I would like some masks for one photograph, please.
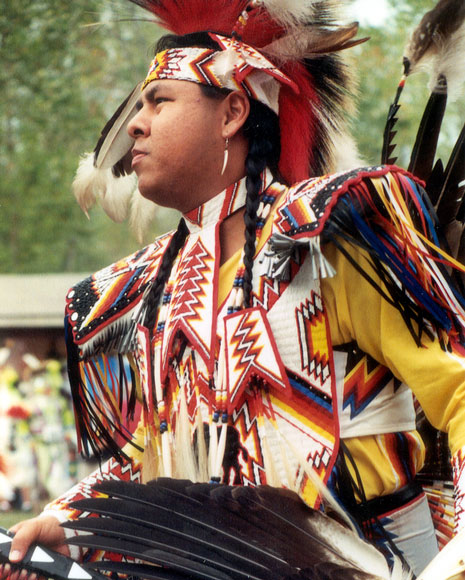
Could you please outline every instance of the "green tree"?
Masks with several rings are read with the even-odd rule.
[[[71,193],[71,185],[80,155],[91,150],[104,123],[144,73],[153,51],[153,44],[160,32],[152,22],[145,21],[147,13],[125,0],[80,0],[76,3],[57,0],[3,0],[0,16],[0,240],[0,273],[86,271],[99,268],[132,251],[139,245],[126,224],[114,224],[98,208],[91,211],[92,220],[88,221],[78,207]],[[402,73],[402,53],[409,34],[425,11],[433,7],[435,0],[390,0],[391,15],[380,27],[362,26],[360,35],[370,35],[371,41],[351,51],[353,66],[359,70],[358,114],[353,121],[353,132],[367,165],[379,163],[384,123]],[[426,74],[410,78],[402,96],[396,140],[399,165],[407,166],[417,127],[428,96]],[[449,108],[440,155],[446,158],[463,120],[463,102]],[[173,225],[177,217],[162,212],[149,237]]]
[[[126,226],[115,226],[99,211],[94,212],[90,222],[83,216],[71,194],[71,184],[79,157],[84,151],[92,149],[102,124],[145,71],[147,48],[152,41],[154,27],[135,22],[132,27],[115,21],[121,16],[97,0],[64,3],[60,0],[38,0],[19,3],[13,0],[6,0],[0,14],[0,85],[1,89],[0,140],[3,145],[0,151],[0,272],[50,272],[94,269],[126,252],[133,251],[137,244]],[[138,8],[126,3],[124,17],[134,18]]]

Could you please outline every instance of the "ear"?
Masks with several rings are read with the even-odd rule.
[[[222,103],[224,108],[223,116],[222,135],[224,138],[228,137],[230,138],[240,131],[249,115],[250,109],[250,103],[248,98],[244,93],[237,91],[229,93]]]

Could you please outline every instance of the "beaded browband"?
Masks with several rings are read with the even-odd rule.
[[[278,104],[280,83],[290,86],[297,94],[300,90],[294,82],[254,48],[237,40],[210,33],[211,38],[217,42],[221,50],[194,47],[168,49],[157,54],[151,64],[142,88],[146,87],[151,82],[157,80],[182,80],[215,87],[241,91],[250,98],[260,101],[278,114],[279,108]]]

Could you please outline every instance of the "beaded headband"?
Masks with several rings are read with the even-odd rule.
[[[259,52],[250,46],[237,40],[210,33],[211,38],[219,44],[221,50],[217,50],[202,48],[175,48],[166,50],[157,54],[151,64],[142,88],[146,87],[149,83],[155,80],[182,80],[215,87],[241,91],[249,97],[261,102],[278,114],[279,110],[279,95],[280,83],[290,86],[296,94],[300,92],[296,83],[283,73]]]

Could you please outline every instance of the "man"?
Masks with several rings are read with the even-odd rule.
[[[328,126],[339,126],[333,109],[341,90],[322,77],[330,73],[342,83],[343,69],[331,52],[349,46],[354,30],[343,38],[329,26],[323,54],[304,66],[298,60],[315,54],[314,40],[302,43],[310,17],[321,26],[322,16],[312,4],[285,20],[281,11],[255,3],[230,2],[208,27],[200,16],[193,35],[163,39],[127,123],[133,165],[143,197],[183,212],[179,229],[79,284],[68,295],[67,316],[70,371],[80,435],[85,448],[114,454],[101,470],[52,504],[40,517],[17,525],[10,560],[19,562],[31,541],[38,541],[65,553],[64,534],[57,522],[78,515],[66,505],[75,498],[92,495],[91,484],[102,478],[143,480],[164,476],[247,485],[267,484],[295,489],[309,505],[320,506],[319,481],[330,487],[367,535],[384,534],[380,543],[401,552],[418,573],[438,549],[425,497],[413,480],[423,461],[424,447],[416,430],[411,388],[435,425],[449,432],[456,473],[458,526],[462,524],[463,448],[465,444],[465,371],[461,344],[465,322],[463,301],[450,285],[439,261],[447,259],[423,239],[433,234],[425,223],[415,226],[406,206],[414,206],[423,218],[422,190],[412,177],[395,168],[374,168],[301,181],[291,188],[286,185],[323,169],[330,155]],[[189,20],[191,3],[180,6],[168,3],[146,3],[175,32],[186,32],[182,16]],[[282,67],[245,42],[249,33],[257,46],[270,45],[269,38],[257,40],[259,33],[287,39]],[[133,441],[120,450],[121,441],[132,441],[125,422],[134,410],[136,396],[143,402],[141,420]],[[212,19],[211,6],[201,4],[200,15]],[[197,32],[199,25],[219,33]],[[125,159],[126,149],[115,160]]]

